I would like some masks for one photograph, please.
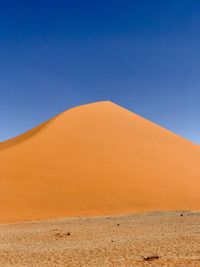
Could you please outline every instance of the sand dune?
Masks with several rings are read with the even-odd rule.
[[[105,101],[82,106],[68,110],[28,132],[10,140],[0,143],[0,201],[1,205],[0,222],[12,222],[25,220],[84,215],[120,214],[148,210],[175,210],[179,209],[200,210],[200,147],[141,117],[109,101]]]

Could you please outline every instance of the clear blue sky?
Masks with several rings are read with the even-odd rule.
[[[109,99],[195,142],[200,143],[200,0],[106,0],[79,0],[15,1],[0,1],[0,140],[4,140],[29,129],[70,107],[86,103],[102,100]]]

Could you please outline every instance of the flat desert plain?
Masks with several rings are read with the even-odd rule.
[[[195,213],[183,211],[175,212],[154,212],[131,215],[99,217],[81,217],[34,222],[28,222],[12,224],[0,224],[0,266],[4,267],[17,266],[15,267],[44,266],[54,267],[65,266],[73,267],[82,266],[100,267],[103,266],[131,266],[135,267],[144,266],[160,266],[195,267],[200,266],[200,213]]]

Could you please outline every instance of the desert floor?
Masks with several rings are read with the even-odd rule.
[[[190,266],[200,266],[200,213],[176,211],[178,212],[156,212],[131,215],[84,218],[84,217],[52,220],[35,222],[30,222],[11,224],[0,224],[0,266],[6,267],[9,266],[52,266],[99,266],[181,266],[185,267]]]

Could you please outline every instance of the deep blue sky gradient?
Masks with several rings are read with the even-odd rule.
[[[200,144],[200,1],[196,0],[119,0],[96,0],[36,1],[9,1],[0,1],[0,141],[5,140],[31,128],[70,107],[86,103],[102,100],[109,99],[195,142]]]

